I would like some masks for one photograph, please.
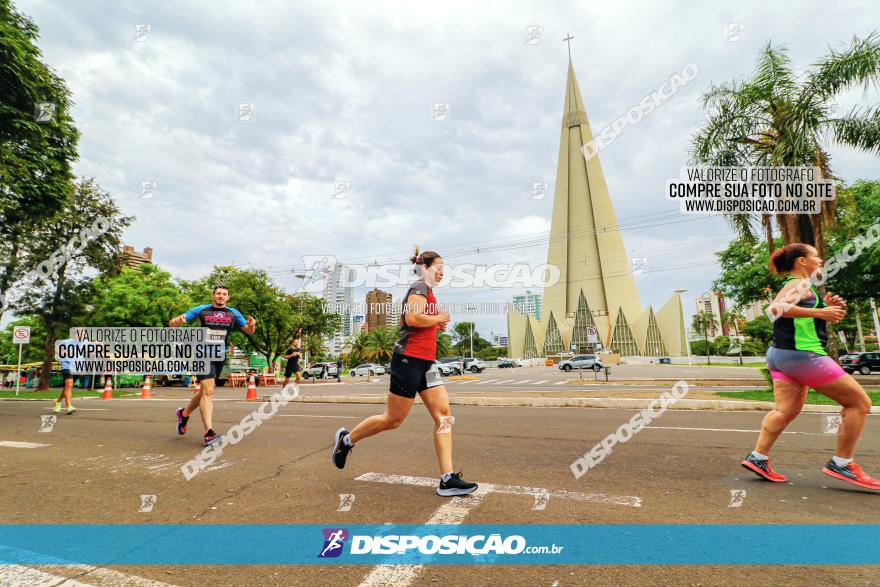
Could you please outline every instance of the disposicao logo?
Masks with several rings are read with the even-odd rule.
[[[338,557],[342,554],[344,544],[349,535],[347,529],[333,528],[328,529],[326,528],[322,530],[324,538],[323,548],[318,558],[331,558]]]

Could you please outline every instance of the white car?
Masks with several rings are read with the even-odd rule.
[[[442,376],[447,376],[455,374],[455,369],[451,365],[444,363],[440,362],[439,360],[435,360],[434,362]]]
[[[326,372],[327,377],[335,378],[337,370],[336,363],[315,363],[303,371],[302,375],[305,379],[309,379],[310,377],[319,378]]]
[[[558,368],[563,371],[568,372],[574,369],[590,369],[596,371],[600,371],[604,366],[600,359],[595,355],[578,355],[572,358],[564,360],[559,363]]]
[[[381,365],[370,363],[364,363],[350,370],[350,374],[352,377],[357,376],[363,376],[367,375],[371,376],[376,375],[384,375],[386,371],[384,367]]]

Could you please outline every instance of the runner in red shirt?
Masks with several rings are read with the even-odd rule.
[[[453,472],[452,459],[452,426],[454,419],[451,415],[447,392],[435,363],[437,331],[445,329],[450,317],[448,313],[439,311],[432,289],[443,277],[443,260],[436,252],[426,251],[420,254],[417,246],[411,260],[420,279],[412,284],[402,302],[400,336],[394,347],[390,368],[390,386],[385,413],[365,419],[349,433],[344,427],[336,431],[332,459],[338,469],[344,468],[348,454],[358,441],[381,432],[399,427],[407,417],[417,392],[434,419],[434,442],[441,474],[437,494],[443,496],[463,495],[475,491],[478,486],[462,479],[461,474]]]

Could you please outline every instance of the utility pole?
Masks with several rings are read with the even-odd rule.
[[[876,307],[874,297],[868,299],[869,300],[875,331],[875,337],[877,341],[878,345],[878,349],[880,349],[880,320],[878,320],[878,315]]]
[[[856,311],[855,316],[856,322],[857,332],[859,343],[859,347],[861,352],[866,352],[861,320],[859,307],[856,305]]]
[[[472,359],[474,358],[473,349],[473,324],[471,321],[470,326],[470,358]]]

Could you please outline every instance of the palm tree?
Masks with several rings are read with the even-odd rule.
[[[322,338],[317,335],[311,334],[305,336],[303,340],[303,349],[313,363],[318,358],[326,354],[327,349]]]
[[[698,165],[721,166],[814,166],[820,168],[824,178],[834,179],[826,149],[829,143],[849,146],[880,155],[880,105],[853,109],[847,114],[837,117],[835,97],[860,84],[866,88],[880,81],[880,36],[875,32],[863,39],[854,37],[849,47],[841,51],[831,51],[802,76],[795,74],[785,48],[767,44],[758,57],[755,72],[750,80],[730,82],[711,87],[702,99],[708,116],[704,127],[692,138],[692,162]],[[825,232],[828,225],[834,219],[835,201],[822,201],[820,214],[776,214],[776,223],[785,243],[802,242],[816,246],[823,257],[827,252]],[[728,222],[741,237],[755,238],[754,225],[760,222],[770,253],[775,249],[771,215],[733,215],[727,216]]]
[[[362,329],[357,335],[350,337],[345,341],[344,348],[349,351],[350,366],[356,366],[360,363],[367,360],[370,332]]]
[[[387,327],[379,327],[369,331],[366,343],[364,358],[368,361],[383,364],[390,359],[397,337],[393,328]]]
[[[704,337],[707,361],[707,364],[711,365],[710,352],[710,347],[708,337],[709,329],[715,327],[715,320],[713,314],[712,314],[702,310],[693,315],[692,328],[696,331],[702,333]]]
[[[737,307],[721,311],[720,322],[722,329],[726,327],[733,330],[735,334],[739,334],[740,323],[744,322],[744,317]]]
[[[452,343],[452,339],[449,335],[442,331],[438,330],[437,332],[436,345],[436,357],[442,357],[451,355],[453,347]]]

